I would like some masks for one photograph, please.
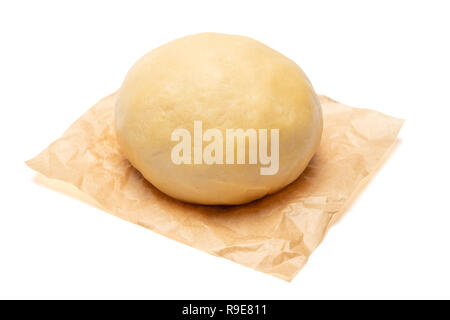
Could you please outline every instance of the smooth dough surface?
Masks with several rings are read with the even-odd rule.
[[[322,130],[322,116],[320,104],[311,84],[301,69],[292,61],[276,51],[255,40],[241,36],[210,33],[205,33],[185,37],[166,44],[146,54],[130,69],[119,91],[115,112],[116,133],[122,151],[129,161],[151,183],[161,191],[179,200],[202,204],[243,204],[275,192],[297,179],[306,167],[319,146]],[[185,128],[193,135],[194,121],[202,121],[203,131],[213,128],[219,129],[225,138],[225,129],[279,129],[279,171],[273,175],[260,175],[260,168],[267,166],[260,164],[176,164],[171,161],[171,150],[178,142],[171,141],[171,133],[178,128]]]

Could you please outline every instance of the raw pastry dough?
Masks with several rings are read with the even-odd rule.
[[[122,151],[131,163],[147,180],[164,193],[184,201],[202,204],[242,204],[275,192],[295,180],[303,171],[319,146],[322,130],[322,116],[320,104],[311,84],[301,69],[292,61],[276,51],[255,40],[241,36],[210,33],[205,33],[181,38],[166,44],[148,53],[137,62],[128,73],[119,92],[115,112],[115,122],[117,137]],[[267,136],[277,128],[279,133],[279,164],[275,174],[263,175],[260,170],[269,166],[260,162],[250,163],[250,154],[260,154],[250,144],[250,138],[246,139],[245,164],[226,164],[226,129],[244,129],[267,130]],[[194,146],[194,125],[196,121],[202,125],[203,134],[209,129],[217,129],[223,133],[223,164],[208,164],[200,157],[201,164],[194,162],[195,146],[191,147],[191,163],[176,164],[172,160],[173,149],[179,142],[172,140],[174,129],[186,129],[191,135],[191,142]],[[200,153],[211,143],[204,140]],[[270,137],[266,147],[271,154],[271,141]],[[237,152],[237,141],[234,146],[235,156]]]

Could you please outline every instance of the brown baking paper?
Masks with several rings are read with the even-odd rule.
[[[324,118],[324,128],[321,146],[304,173],[293,183],[277,193],[245,205],[233,206],[207,206],[187,204],[173,199],[160,192],[148,182],[129,163],[121,153],[116,140],[113,123],[113,116],[116,93],[101,100],[72,125],[62,136],[36,157],[26,162],[30,167],[48,177],[69,182],[96,200],[104,210],[124,219],[196,248],[289,281],[294,277],[305,264],[309,256],[322,240],[328,228],[342,212],[359,189],[371,176],[382,161],[383,157],[394,143],[403,121],[371,110],[353,108],[334,101],[324,96],[320,97]]]

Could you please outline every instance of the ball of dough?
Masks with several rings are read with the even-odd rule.
[[[322,114],[320,104],[311,84],[302,70],[292,61],[276,51],[255,40],[241,36],[209,33],[184,37],[166,44],[146,54],[129,71],[118,94],[115,112],[115,124],[118,141],[123,153],[134,167],[152,184],[161,191],[177,199],[198,204],[243,204],[276,192],[298,178],[309,162],[319,145],[322,131]],[[240,133],[238,129],[242,129],[241,141],[232,134]],[[264,145],[264,131],[267,138]]]

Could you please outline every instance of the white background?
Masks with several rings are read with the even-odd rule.
[[[448,1],[311,1],[304,3],[297,1],[199,1],[161,1],[1,1],[0,6],[0,69],[1,132],[0,227],[0,298],[235,298],[295,299],[304,298],[450,298],[450,221],[449,198],[450,36],[450,9]],[[199,251],[107,214],[83,202],[46,188],[35,182],[35,173],[23,163],[61,135],[68,126],[99,99],[117,89],[131,65],[147,51],[175,38],[203,31],[211,31],[247,35],[263,42],[294,60],[303,68],[318,91],[350,106],[371,108],[406,120],[397,144],[389,159],[359,196],[340,222],[334,226],[297,277],[290,283]]]

